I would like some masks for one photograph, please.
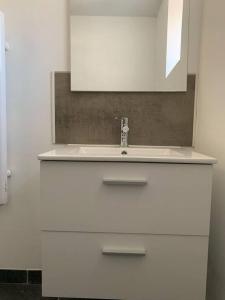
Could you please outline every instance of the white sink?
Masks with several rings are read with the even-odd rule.
[[[136,157],[140,156],[141,157],[164,156],[179,155],[179,154],[176,150],[180,149],[179,148],[175,148],[153,147],[130,147],[126,148],[114,147],[79,147],[78,151],[77,153],[81,155],[94,156],[119,156],[126,157],[124,156],[132,157]]]
[[[156,162],[179,163],[196,163],[211,164],[216,163],[215,159],[196,152],[192,148],[176,147],[133,147],[123,148],[116,146],[84,146],[66,145],[68,146],[61,147],[46,153],[39,155],[39,160],[49,160],[84,161],[119,161],[142,162]]]

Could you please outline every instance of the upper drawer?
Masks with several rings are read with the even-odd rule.
[[[209,228],[211,197],[212,166],[207,165],[136,163],[82,162],[53,162],[41,162],[42,230],[98,232],[170,234],[201,235],[209,235]]]

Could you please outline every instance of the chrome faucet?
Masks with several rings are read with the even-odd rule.
[[[121,120],[121,147],[128,147],[128,132],[129,134],[128,118],[126,117],[122,117]]]

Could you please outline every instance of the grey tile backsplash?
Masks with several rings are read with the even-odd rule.
[[[146,93],[112,92],[70,92],[70,73],[55,72],[55,135],[57,144],[120,144],[120,117],[125,116],[129,118],[129,125],[130,129],[129,138],[129,144],[133,145],[186,146],[192,146],[193,127],[195,88],[195,75],[188,75],[188,92],[150,92]]]

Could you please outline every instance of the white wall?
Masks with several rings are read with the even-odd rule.
[[[5,14],[7,39],[10,44],[11,49],[7,56],[7,84],[9,147],[9,165],[14,173],[10,181],[8,206],[0,207],[0,268],[40,268],[39,193],[39,163],[36,158],[38,153],[45,151],[51,147],[50,96],[50,72],[56,70],[68,70],[68,64],[68,19],[66,13],[66,0],[22,0],[18,1],[12,0],[0,0],[0,8]]]
[[[132,17],[88,16],[72,16],[71,19],[71,88],[75,91],[144,91],[155,90],[154,85],[154,68],[155,46],[155,36],[156,18],[146,17]]]
[[[5,48],[5,29],[4,16],[2,12],[0,12],[0,205],[7,203],[7,123],[6,100],[6,79]]]
[[[200,151],[210,154],[218,159],[218,163],[215,169],[212,210],[211,230],[209,259],[209,274],[208,287],[209,295],[208,299],[213,300],[225,300],[225,74],[225,0],[204,0],[205,5],[203,23],[203,32],[201,50],[200,76],[198,100],[197,105],[197,120],[196,143],[196,148]]]
[[[0,268],[40,268],[41,255],[40,250],[39,195],[39,163],[36,158],[37,154],[50,149],[51,143],[50,103],[51,99],[50,71],[69,70],[69,52],[68,29],[69,24],[67,14],[66,0],[0,0],[0,10],[5,12],[7,31],[7,38],[11,46],[11,50],[7,55],[8,122],[9,136],[9,164],[14,173],[10,181],[10,192],[8,205],[0,208]],[[191,0],[195,4],[199,0]],[[191,45],[193,40],[191,36]]]
[[[190,0],[190,12],[189,33],[189,44],[188,65],[188,73],[191,74],[196,74],[198,73],[199,65],[200,47],[201,41],[202,19],[202,15],[203,7],[204,0]]]

